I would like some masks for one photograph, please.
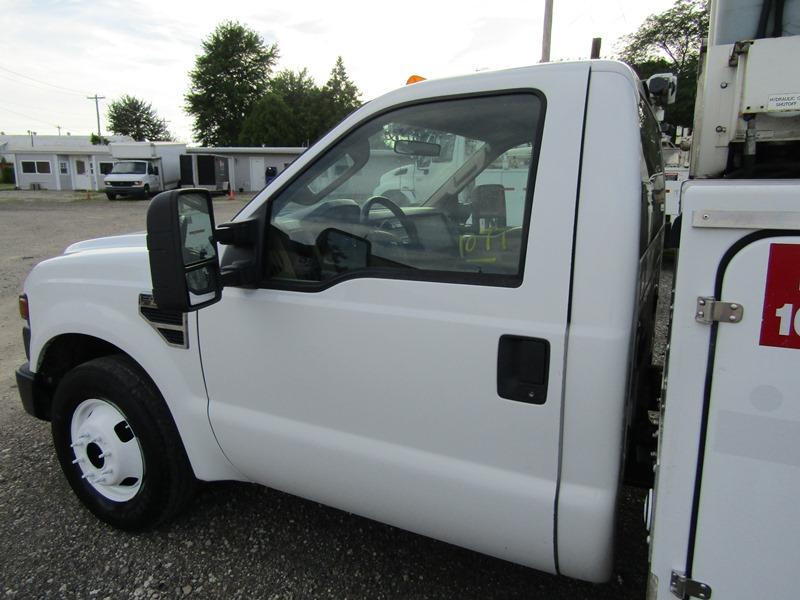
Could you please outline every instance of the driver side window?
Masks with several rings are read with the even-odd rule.
[[[430,102],[397,109],[369,120],[346,135],[272,200],[266,251],[268,285],[312,290],[327,286],[344,277],[388,277],[499,285],[516,285],[520,282],[543,112],[543,101],[535,93],[515,93]]]

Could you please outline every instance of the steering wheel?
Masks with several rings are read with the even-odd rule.
[[[419,245],[418,233],[415,225],[411,219],[405,214],[399,206],[389,199],[383,196],[378,195],[370,197],[362,206],[360,214],[360,222],[363,224],[368,224],[370,211],[374,205],[378,204],[388,209],[399,222],[406,232],[412,245],[417,246]]]

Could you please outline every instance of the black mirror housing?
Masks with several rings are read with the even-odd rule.
[[[213,209],[210,193],[204,189],[177,189],[160,193],[151,200],[147,215],[147,241],[154,300],[160,308],[185,312],[194,311],[221,300],[222,284],[216,242]]]

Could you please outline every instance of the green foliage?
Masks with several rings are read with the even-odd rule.
[[[4,157],[0,157],[0,183],[5,184],[15,184],[14,170],[13,165],[6,161]]]
[[[322,90],[327,110],[327,128],[332,127],[361,105],[360,98],[361,93],[357,86],[350,80],[346,72],[342,58],[338,56],[329,79]]]
[[[305,69],[295,72],[285,69],[270,81],[270,94],[279,98],[290,108],[290,113],[287,123],[288,134],[278,146],[308,146],[325,132],[323,111],[324,112],[322,92]]]
[[[238,142],[243,145],[298,146],[307,146],[318,139],[360,105],[360,91],[347,75],[342,59],[338,57],[327,84],[320,89],[305,68],[299,71],[283,70],[270,80],[268,93],[256,103],[244,123]]]
[[[110,103],[107,111],[108,129],[118,135],[127,135],[138,141],[171,141],[172,137],[167,128],[166,121],[158,117],[151,104],[130,95],[124,95]]]
[[[709,14],[704,0],[677,0],[673,7],[662,13],[649,16],[636,32],[623,38],[624,45],[619,58],[631,64],[637,64],[653,59],[666,57],[675,68],[680,71],[684,69],[688,60],[699,53],[700,43],[707,34],[709,23]]]
[[[671,72],[678,76],[678,89],[676,102],[666,108],[665,122],[675,125],[692,126],[696,91],[699,53],[701,42],[707,35],[709,23],[709,15],[705,0],[677,0],[673,7],[662,13],[649,16],[635,32],[623,38],[619,58],[632,66],[643,79],[660,72]]]
[[[90,136],[90,140],[91,144],[96,145],[109,145],[109,140],[103,136],[99,136],[93,132]]]
[[[245,146],[298,146],[295,134],[292,129],[292,110],[280,96],[274,93],[269,93],[256,103],[242,125],[242,130],[239,137],[239,144]]]
[[[257,101],[263,97],[267,90],[269,76],[279,56],[277,44],[266,46],[262,38],[256,32],[237,22],[228,21],[219,25],[208,39],[203,41],[203,53],[196,57],[194,69],[190,73],[190,90],[185,96],[185,110],[194,117],[193,131],[199,142],[208,146],[222,146],[235,144],[239,138],[243,123]]]

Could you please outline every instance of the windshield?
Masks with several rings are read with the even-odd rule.
[[[138,161],[122,161],[115,164],[111,172],[113,174],[146,174],[146,163]]]

